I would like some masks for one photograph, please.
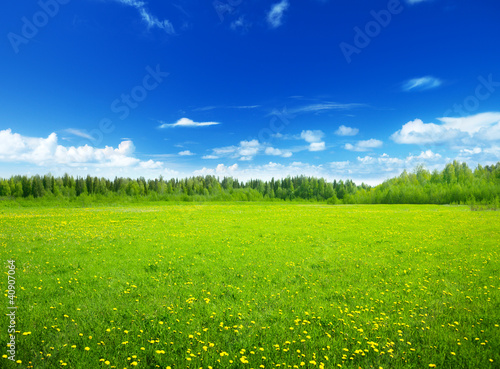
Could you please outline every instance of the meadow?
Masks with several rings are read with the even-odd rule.
[[[16,363],[8,359],[7,351],[9,319],[3,314],[0,323],[0,368],[38,368],[430,368],[500,368],[500,213],[495,211],[474,211],[462,206],[408,205],[346,205],[266,203],[150,205],[80,208],[0,208],[0,259],[5,267],[0,283],[3,293],[0,308],[8,314],[8,259],[16,261]]]

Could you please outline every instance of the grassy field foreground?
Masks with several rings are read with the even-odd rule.
[[[0,281],[2,318],[0,322],[0,367],[57,368],[322,368],[498,368],[500,364],[500,212],[472,212],[465,207],[427,206],[345,206],[270,204],[185,205],[116,207],[80,209],[0,209],[0,260],[5,268]],[[16,364],[7,358],[8,328],[8,259],[15,259],[16,327]]]

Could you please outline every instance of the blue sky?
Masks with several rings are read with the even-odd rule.
[[[439,169],[452,160],[466,161],[470,165],[495,163],[500,160],[500,5],[497,1],[409,0],[372,1],[340,0],[279,1],[219,0],[209,2],[134,0],[42,0],[38,2],[7,2],[0,17],[0,102],[0,178],[18,174],[70,173],[76,176],[181,177],[209,174],[247,179],[307,175],[375,184],[420,164]]]

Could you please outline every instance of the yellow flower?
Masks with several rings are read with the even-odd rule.
[[[85,350],[88,351],[91,349],[89,347],[85,347]]]
[[[106,366],[107,365],[110,365],[110,361],[105,361]]]
[[[434,368],[437,366],[434,364],[429,364],[429,367]]]

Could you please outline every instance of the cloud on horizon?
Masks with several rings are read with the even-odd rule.
[[[443,124],[425,123],[420,119],[416,119],[403,125],[401,129],[392,134],[390,137],[393,141],[399,144],[415,144],[419,145],[426,144],[443,144],[445,143],[458,145],[469,144],[476,142],[486,143],[490,141],[500,140],[500,112],[487,112],[465,117],[448,117],[436,118]]]
[[[88,145],[66,147],[58,144],[58,137],[56,133],[52,133],[46,138],[29,137],[23,136],[17,133],[13,133],[11,129],[0,131],[0,162],[21,163],[27,163],[34,164],[38,166],[66,166],[71,167],[85,165],[91,166],[97,168],[123,168],[138,167],[146,169],[157,169],[162,167],[164,163],[151,161],[141,161],[133,156],[135,148],[131,140],[123,141],[115,148],[108,146],[104,148],[95,148]]]

